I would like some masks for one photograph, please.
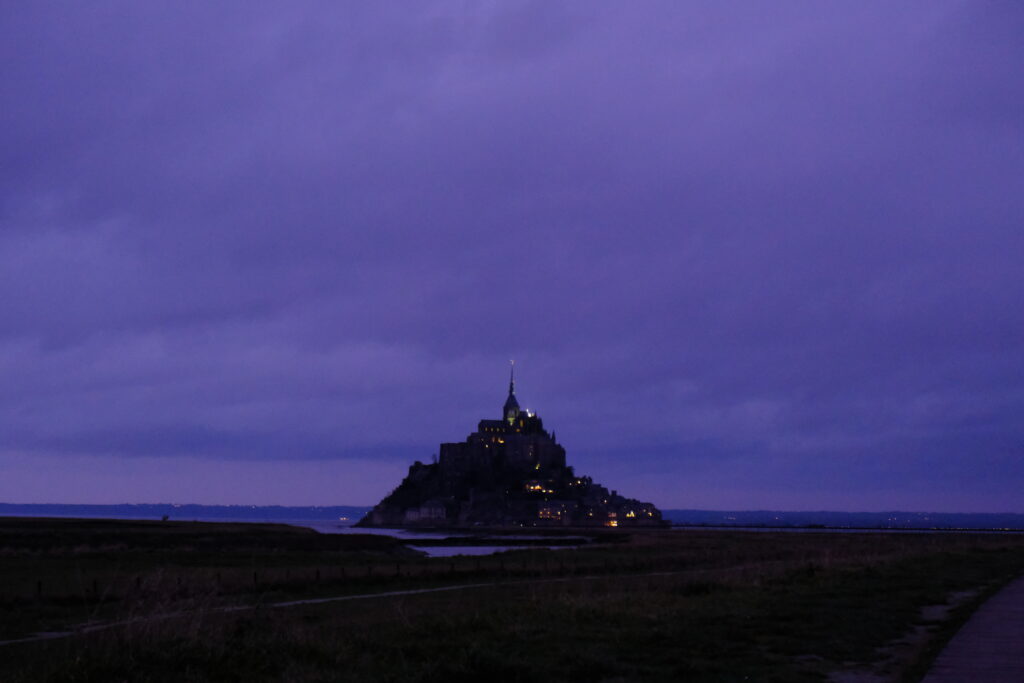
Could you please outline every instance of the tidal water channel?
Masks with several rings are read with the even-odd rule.
[[[584,536],[561,536],[555,537],[529,534],[499,535],[477,534],[455,531],[421,531],[405,529],[375,528],[357,528],[347,521],[296,521],[285,523],[312,528],[320,533],[384,535],[402,539],[409,548],[422,552],[431,557],[449,557],[458,555],[477,556],[487,555],[512,550],[534,548],[562,549],[579,547],[591,540]],[[437,543],[446,540],[453,540],[451,544]]]

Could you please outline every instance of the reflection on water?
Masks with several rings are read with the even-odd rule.
[[[464,532],[448,531],[422,531],[407,529],[381,528],[355,528],[352,522],[337,521],[325,522],[321,520],[309,521],[294,520],[287,523],[311,528],[321,533],[385,535],[409,541],[407,547],[425,553],[428,557],[481,556],[513,550],[536,549],[561,549],[577,547],[573,545],[454,545],[450,546],[438,545],[419,546],[415,544],[415,540],[438,540],[458,537],[463,538],[476,536],[488,540],[541,540],[548,537],[536,535],[506,535],[491,537]],[[582,542],[589,540],[584,536],[564,536],[558,540],[576,540]]]
[[[552,549],[550,550],[573,548],[574,546],[477,546],[421,546],[409,545],[408,547],[422,552],[431,557],[452,557],[460,555],[471,556],[479,556],[514,550]]]
[[[311,528],[321,533],[342,534],[365,534],[390,536],[406,540],[415,539],[441,539],[459,536],[466,536],[470,534],[454,532],[418,531],[407,529],[379,528],[354,528],[354,522],[313,520],[292,520],[284,523]]]

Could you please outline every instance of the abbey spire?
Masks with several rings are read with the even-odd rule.
[[[503,418],[511,425],[519,415],[520,411],[520,407],[515,396],[514,365],[514,360],[510,361],[511,366],[510,373],[510,380],[508,396],[503,407]]]

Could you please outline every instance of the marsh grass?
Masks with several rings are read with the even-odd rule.
[[[665,532],[623,534],[624,543],[599,544],[579,550],[523,550],[491,558],[417,559],[383,550],[294,549],[268,535],[260,552],[249,549],[244,569],[227,539],[223,556],[208,550],[177,550],[159,556],[179,561],[148,566],[143,579],[90,604],[88,617],[129,621],[118,627],[66,639],[4,647],[0,652],[0,680],[9,681],[471,681],[769,681],[818,681],[829,671],[876,662],[883,647],[919,624],[922,607],[943,603],[950,594],[967,589],[992,589],[1024,570],[1024,537],[988,535],[762,534],[719,532]],[[276,609],[266,607],[274,601],[307,596],[353,594],[470,582],[498,584],[467,590]],[[34,606],[52,622],[72,623],[82,615],[78,605],[44,598]],[[131,542],[106,560],[143,568]],[[227,614],[219,609],[229,603],[263,604],[249,611]],[[894,676],[911,676],[924,665],[909,660]],[[67,567],[58,553],[52,553],[51,573]],[[951,625],[930,624],[939,640]],[[266,578],[251,585],[252,566]],[[5,628],[18,621],[4,609]],[[239,569],[237,586],[224,577]],[[344,575],[328,575],[330,569],[346,569]],[[309,579],[319,566],[320,581]]]

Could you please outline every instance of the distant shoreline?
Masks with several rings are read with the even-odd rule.
[[[835,531],[970,531],[994,533],[1019,533],[1024,531],[1024,513],[947,513],[894,511],[888,512],[843,512],[821,511],[802,512],[761,510],[741,511],[725,511],[682,509],[664,509],[664,517],[675,528],[685,527],[715,529],[796,531],[830,530]],[[161,519],[166,515],[168,519],[180,521],[287,522],[355,523],[370,510],[370,506],[284,506],[161,504],[82,505],[76,504],[16,504],[0,502],[0,516],[105,518],[110,519]]]
[[[994,533],[1019,534],[1024,533],[1024,528],[949,527],[896,527],[864,526],[826,526],[816,525],[794,526],[703,524],[677,523],[672,525],[671,529],[718,530],[784,532],[834,532],[897,533]]]

